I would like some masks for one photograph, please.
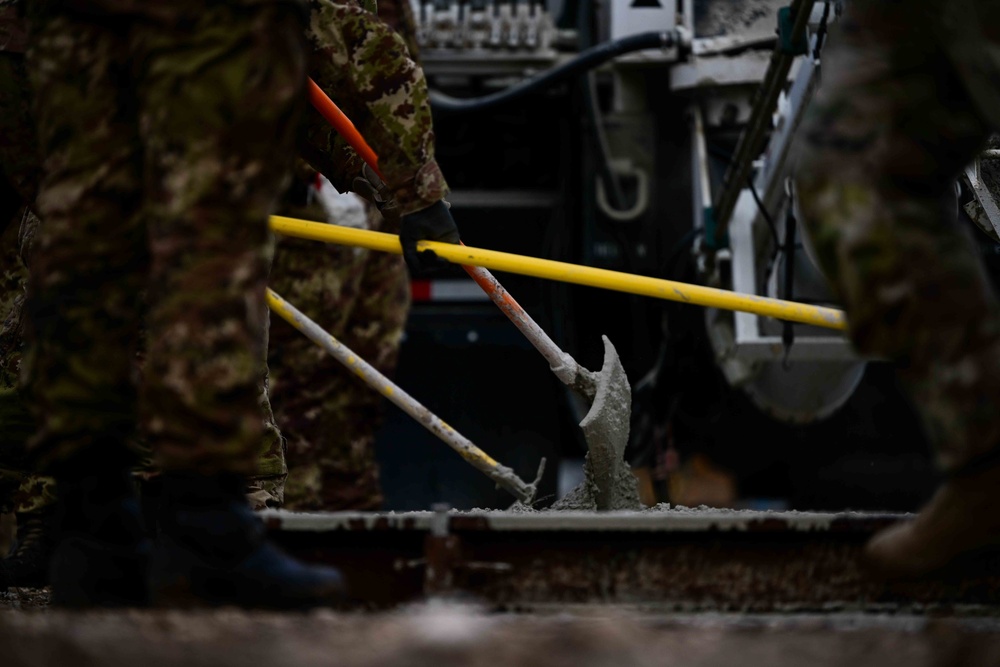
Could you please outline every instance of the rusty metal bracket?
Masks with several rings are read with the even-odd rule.
[[[445,504],[435,504],[430,524],[430,528],[424,540],[424,557],[419,559],[398,560],[394,562],[394,570],[424,569],[423,594],[428,597],[447,595],[455,592],[460,589],[456,580],[458,573],[464,572],[473,573],[501,574],[512,572],[513,566],[509,563],[466,560],[462,540],[450,530],[450,507]]]

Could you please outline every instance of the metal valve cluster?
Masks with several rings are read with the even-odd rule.
[[[419,8],[420,42],[423,47],[461,50],[520,51],[548,50],[554,31],[554,24],[543,3],[526,0],[436,0],[422,3]]]

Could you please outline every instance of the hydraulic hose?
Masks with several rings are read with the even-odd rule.
[[[624,54],[651,49],[667,49],[679,44],[677,31],[656,31],[636,34],[599,44],[582,52],[570,60],[506,89],[482,97],[460,99],[432,90],[430,96],[433,111],[444,113],[463,113],[488,109],[502,103],[507,102],[548,87],[557,82],[595,68],[607,61]]]

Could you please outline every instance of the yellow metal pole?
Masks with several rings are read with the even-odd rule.
[[[418,250],[432,250],[441,257],[456,264],[478,266],[501,271],[708,307],[744,312],[837,330],[846,330],[846,321],[842,310],[759,296],[656,278],[459,245],[421,240]],[[275,232],[288,236],[401,254],[399,239],[396,235],[272,215],[271,226]]]

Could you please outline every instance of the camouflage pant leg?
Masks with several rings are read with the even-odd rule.
[[[894,361],[945,470],[952,470],[993,449],[1000,441],[1000,308],[967,235],[957,226],[953,180],[982,144],[989,131],[929,29],[906,16],[908,3],[864,3],[850,6],[824,52],[822,82],[800,134],[804,152],[798,175],[797,190],[804,220],[819,260],[846,309],[851,339],[862,354]]]
[[[31,276],[25,322],[26,351],[21,374],[40,425],[32,444],[42,469],[56,466],[91,446],[125,442],[133,431],[135,420],[133,362],[140,317],[140,293],[145,286],[146,242],[140,211],[142,160],[136,125],[120,112],[120,81],[127,80],[122,59],[127,47],[123,40],[94,24],[61,16],[38,22],[27,61],[37,94],[39,140],[46,160],[46,175],[37,201],[44,220],[30,266]]]
[[[12,511],[26,512],[50,505],[54,502],[53,480],[33,473],[26,459],[27,443],[34,430],[35,423],[17,386],[21,353],[21,320],[27,271],[21,259],[22,239],[30,238],[33,229],[37,224],[37,218],[25,211],[24,224],[10,224],[0,237],[0,309],[3,318],[0,322],[0,513]]]
[[[52,478],[33,473],[27,458],[27,443],[35,428],[35,421],[27,408],[21,394],[16,388],[4,387],[0,389],[0,514],[7,512],[32,512],[55,503],[54,482]]]
[[[35,128],[31,113],[31,101],[23,55],[0,51],[0,175],[19,200],[7,193],[0,205],[0,226],[7,225],[14,210],[24,204],[30,204],[34,201],[41,176],[41,166]]]
[[[17,225],[9,225],[0,235],[0,313],[4,319],[0,321],[0,513],[14,511],[18,502],[19,490],[26,476],[25,445],[33,430],[33,424],[16,387],[18,359],[20,352],[20,311],[22,306],[26,271],[19,257]]]
[[[29,512],[54,503],[53,480],[33,473],[26,459],[26,445],[34,430],[34,423],[22,394],[17,388],[22,350],[22,316],[27,278],[26,260],[38,227],[38,218],[23,204],[33,204],[42,175],[36,133],[30,107],[31,102],[23,53],[0,52],[0,180],[0,271],[0,512]]]
[[[269,358],[274,390],[273,399],[278,421],[289,442],[289,475],[285,503],[294,509],[359,510],[379,509],[382,500],[374,451],[374,437],[381,414],[382,397],[344,369],[337,361],[282,321],[273,327]],[[271,280],[274,288],[372,365],[389,376],[393,372],[409,304],[408,278],[400,256],[291,239],[281,239]],[[369,220],[380,220],[379,214],[370,208]]]
[[[151,182],[163,186],[152,190],[149,224],[153,250],[149,303],[149,348],[143,386],[146,431],[162,469],[256,474],[261,438],[261,364],[266,355],[265,330],[268,314],[264,296],[270,260],[270,236],[266,221],[286,178],[294,155],[294,134],[304,101],[305,61],[304,27],[295,7],[279,4],[240,7],[223,3],[208,3],[193,29],[179,28],[176,35],[153,29],[135,37],[134,44],[154,61],[144,73],[141,95]]]
[[[392,377],[396,368],[411,301],[410,280],[402,255],[370,251],[348,325],[342,332],[344,343],[386,376]],[[342,430],[351,444],[351,451],[371,462],[371,469],[378,473],[375,457],[375,438],[384,417],[386,401],[379,393],[367,387],[361,387],[361,391],[356,390],[348,393],[351,401],[335,414],[344,426]],[[370,221],[381,221],[381,217],[374,207],[369,206]]]
[[[0,231],[0,387],[11,387],[17,384],[21,337],[20,316],[26,282],[26,269],[20,258],[18,239],[18,225],[10,224]]]
[[[263,436],[257,456],[256,470],[248,480],[248,496],[254,509],[266,507],[278,507],[284,505],[285,484],[288,473],[286,461],[286,440],[276,422],[271,405],[270,396],[270,376],[265,357],[258,387],[258,403],[263,420]],[[268,343],[269,333],[269,323],[265,321],[265,348],[269,347]]]
[[[0,296],[0,386],[15,386],[19,372],[21,339],[21,323],[20,319],[27,279],[26,259],[38,227],[38,220],[30,210],[34,204],[41,176],[41,167],[36,130],[31,112],[31,97],[23,54],[0,51],[0,180],[4,181],[0,189]]]
[[[46,222],[32,274],[39,287],[33,310],[39,341],[27,360],[45,424],[38,440],[42,462],[64,459],[99,434],[120,435],[135,423],[129,349],[134,349],[138,292],[145,286],[147,249],[153,250],[148,319],[149,342],[144,374],[143,411],[147,434],[164,470],[253,473],[261,429],[256,383],[263,347],[266,217],[291,158],[291,134],[299,106],[304,75],[301,22],[293,9],[279,5],[243,9],[221,3],[209,6],[195,25],[174,33],[170,27],[134,25],[127,39],[85,21],[61,16],[44,23],[33,43],[41,138],[51,168],[41,199]],[[122,105],[121,95],[132,95],[132,101]]]
[[[285,439],[277,425],[272,411],[269,396],[269,385],[268,372],[265,366],[258,382],[258,403],[263,425],[262,438],[257,449],[256,465],[253,473],[247,476],[247,496],[252,508],[257,509],[280,507],[284,502],[284,489],[287,476]],[[139,461],[133,473],[141,480],[148,480],[156,478],[160,472],[155,462],[153,453],[140,430],[131,445],[138,455]]]

